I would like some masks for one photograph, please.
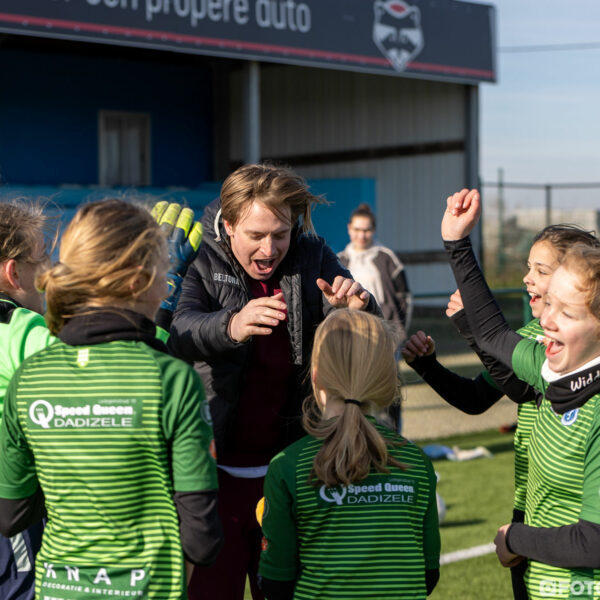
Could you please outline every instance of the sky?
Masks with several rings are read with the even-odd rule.
[[[496,5],[497,59],[498,83],[480,85],[480,174],[484,182],[496,182],[500,166],[504,171],[504,181],[511,182],[551,183],[600,182],[600,27],[600,0],[496,0],[489,3]],[[550,51],[508,51],[515,47],[545,45],[580,44],[595,43],[597,47],[592,49],[570,49]],[[582,203],[590,203],[600,196],[598,190],[592,194],[583,194]]]

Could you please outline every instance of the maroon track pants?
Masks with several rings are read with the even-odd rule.
[[[188,589],[189,600],[244,600],[246,576],[248,576],[253,600],[264,600],[264,596],[258,587],[257,577],[262,535],[260,527],[257,522],[255,510],[257,503],[263,495],[264,478],[246,479],[233,477],[219,468],[218,472],[219,484],[219,514],[224,528],[224,544],[215,563],[209,567],[195,567]]]

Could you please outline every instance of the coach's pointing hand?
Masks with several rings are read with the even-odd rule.
[[[325,280],[320,278],[316,280],[317,285],[321,290],[329,303],[336,308],[348,308],[358,310],[363,310],[367,305],[371,294],[363,288],[361,284],[352,279],[343,277],[339,275],[335,277],[332,285],[328,284]]]

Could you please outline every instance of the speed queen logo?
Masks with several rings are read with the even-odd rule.
[[[50,424],[54,416],[54,408],[48,401],[39,399],[31,404],[29,410],[29,414],[31,421],[45,429],[50,428]]]
[[[418,7],[410,5],[403,0],[376,0],[374,4],[374,15],[373,38],[374,42],[382,53],[397,71],[404,71],[408,63],[420,53],[424,45],[423,34],[421,26],[421,14]]]

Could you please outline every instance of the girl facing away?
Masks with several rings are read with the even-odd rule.
[[[475,259],[468,237],[480,214],[479,193],[475,190],[464,190],[448,198],[447,207],[442,223],[442,235],[476,341],[480,348],[514,369],[516,375],[543,393],[532,428],[529,443],[525,522],[501,526],[495,540],[500,561],[506,567],[527,559],[528,563],[525,579],[529,598],[600,598],[600,505],[598,498],[600,479],[600,249],[578,244],[569,249],[560,265],[554,272],[543,300],[544,307],[540,320],[545,336],[544,345],[522,337],[510,330],[486,285]]]
[[[473,379],[465,378],[446,369],[436,360],[434,340],[421,331],[410,337],[403,351],[403,355],[408,364],[418,372],[429,385],[449,403],[467,414],[480,414],[486,411],[505,394],[518,404],[518,425],[514,440],[515,456],[515,489],[513,515],[513,522],[524,522],[526,504],[528,449],[531,430],[537,414],[539,392],[516,377],[513,371],[490,355],[482,352],[474,343],[459,291],[450,298],[447,313],[456,327],[467,339],[488,369]],[[599,248],[600,242],[592,233],[573,225],[557,224],[546,227],[535,236],[528,258],[527,271],[523,279],[529,296],[533,319],[517,331],[522,337],[538,340],[543,339],[544,333],[539,321],[544,307],[544,298],[550,284],[551,276],[559,266],[568,250],[576,244]],[[524,600],[528,597],[523,578],[527,562],[522,562],[511,569],[514,600]]]
[[[213,431],[203,416],[208,414],[201,381],[189,366],[167,354],[165,345],[156,337],[155,315],[167,292],[168,252],[164,235],[147,210],[118,200],[106,200],[81,207],[61,239],[59,263],[40,275],[37,282],[46,295],[48,328],[59,340],[25,360],[7,387],[0,440],[0,532],[10,536],[38,518],[45,504],[48,520],[36,562],[36,597],[100,598],[109,595],[178,599],[186,598],[184,560],[203,565],[213,560],[222,539],[216,508],[216,463],[209,452]]]
[[[394,357],[395,341],[380,319],[364,312],[339,309],[328,316],[317,328],[311,361],[311,376],[314,395],[304,405],[304,425],[309,434],[276,456],[270,464],[264,485],[263,544],[259,570],[263,591],[269,600],[362,598],[423,599],[432,591],[439,577],[440,542],[435,490],[436,480],[432,465],[419,448],[375,422],[371,415],[392,403],[398,392],[397,370]]]

